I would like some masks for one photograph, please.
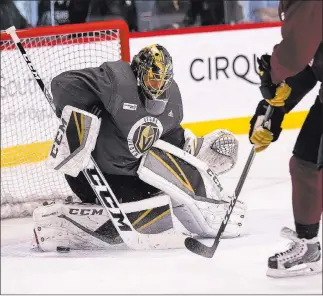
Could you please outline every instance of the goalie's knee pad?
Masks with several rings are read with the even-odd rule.
[[[34,246],[42,251],[53,251],[69,249],[103,249],[110,248],[114,245],[119,245],[123,242],[105,210],[101,205],[77,203],[66,203],[58,202],[38,207],[33,213],[34,227]],[[161,195],[145,200],[128,203],[123,203],[122,207],[133,226],[138,232],[152,234],[164,232],[173,228],[173,213],[170,204],[170,198],[166,195]]]

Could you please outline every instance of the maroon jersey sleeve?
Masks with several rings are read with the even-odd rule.
[[[322,0],[302,0],[300,1],[292,0],[290,1],[282,1],[280,8],[283,8],[284,18],[281,31],[282,33],[282,40],[274,49],[271,60],[271,75],[273,83],[277,84],[284,80],[288,77],[292,77],[304,69],[308,63],[312,60],[322,40]],[[284,2],[287,3],[284,10]]]

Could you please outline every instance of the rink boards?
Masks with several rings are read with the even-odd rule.
[[[256,57],[266,53],[271,53],[273,46],[281,40],[279,24],[258,26],[252,25],[228,26],[221,26],[132,34],[130,40],[131,56],[147,45],[154,43],[158,43],[166,47],[173,57],[175,77],[181,91],[184,107],[184,127],[189,127],[198,135],[202,135],[217,128],[226,128],[237,134],[247,134],[249,126],[249,121],[258,103],[261,98],[256,70]],[[28,76],[28,86],[20,81],[7,81],[2,90],[6,92],[2,104],[10,98],[10,106],[19,106],[19,111],[2,107],[1,113],[2,129],[8,131],[9,136],[2,137],[1,167],[9,167],[21,164],[21,159],[28,159],[32,163],[45,160],[56,125],[55,119],[42,97],[35,105],[23,100],[26,93],[32,92],[28,95],[38,94],[35,83]],[[292,129],[300,127],[318,91],[317,86],[295,109],[292,114],[288,115],[282,126],[286,129]],[[35,65],[41,64],[37,57],[44,52],[42,48],[27,49],[35,57]],[[81,63],[85,57],[80,55],[79,60],[73,59],[65,62],[74,64],[70,66],[75,68],[75,63]],[[89,51],[93,45],[80,44],[75,46],[81,50],[86,47]],[[52,73],[47,65],[43,63],[41,73]],[[51,132],[44,133],[44,126],[50,128]],[[34,151],[37,157],[32,158],[29,151]],[[15,86],[15,95],[12,95],[11,86]],[[33,133],[26,133],[26,127]],[[19,146],[16,144],[19,138]]]

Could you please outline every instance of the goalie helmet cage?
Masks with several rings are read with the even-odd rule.
[[[1,207],[1,219],[31,215],[34,208],[45,201],[61,199],[74,195],[61,174],[50,169],[46,164],[47,156],[57,129],[58,120],[49,105],[34,79],[23,58],[8,34],[1,32],[0,46],[1,52]],[[82,24],[35,28],[16,32],[46,86],[50,91],[50,83],[53,77],[65,71],[98,66],[104,62],[122,59],[130,62],[129,39],[129,33],[127,24],[121,20],[110,21]]]

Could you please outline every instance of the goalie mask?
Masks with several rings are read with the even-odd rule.
[[[164,112],[166,106],[168,101],[168,96],[162,94],[170,87],[173,80],[173,66],[172,59],[168,51],[163,46],[155,44],[142,49],[137,55],[135,55],[132,61],[131,66],[137,78],[138,83],[142,90],[144,103],[147,112],[153,115],[159,115]]]

